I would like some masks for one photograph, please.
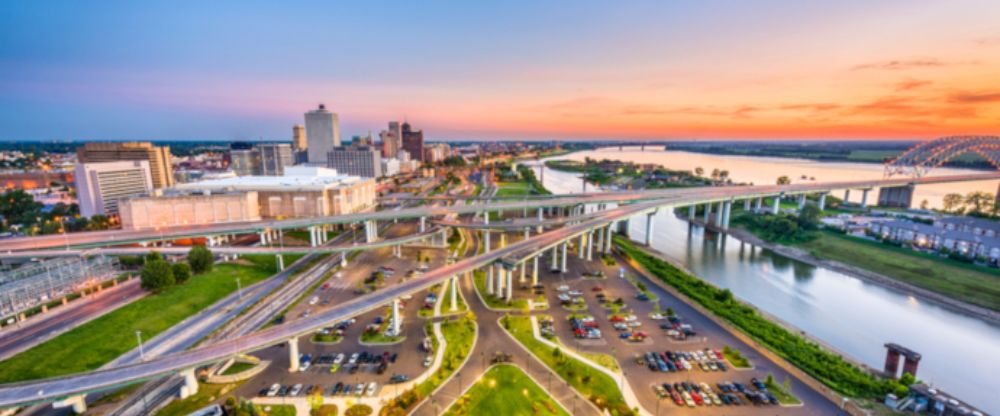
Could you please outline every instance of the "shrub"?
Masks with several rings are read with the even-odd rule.
[[[362,404],[357,404],[345,410],[345,416],[367,416],[372,414],[373,410],[370,406]]]
[[[192,275],[191,271],[191,267],[186,263],[173,263],[172,266],[172,271],[175,283],[181,284],[187,281]]]
[[[141,287],[152,292],[160,292],[173,285],[175,282],[171,265],[167,261],[160,259],[154,260],[147,260],[141,272]]]
[[[193,246],[187,255],[187,260],[192,272],[195,274],[200,274],[211,270],[214,260],[214,256],[210,250],[203,246]]]

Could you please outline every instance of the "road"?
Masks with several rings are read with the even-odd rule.
[[[186,351],[149,360],[145,362],[88,373],[0,386],[0,407],[53,399],[96,390],[106,389],[131,382],[216,362],[239,353],[251,351],[284,342],[291,338],[307,334],[328,325],[372,310],[396,298],[422,290],[462,273],[500,261],[519,261],[529,258],[539,252],[569,239],[616,221],[664,207],[686,205],[696,202],[728,201],[735,197],[755,197],[768,195],[802,193],[867,186],[872,183],[908,183],[912,180],[891,180],[887,181],[867,181],[781,186],[728,187],[685,189],[667,198],[627,205],[603,211],[602,215],[530,238],[484,254],[460,260],[455,263],[432,270],[421,277],[354,299],[314,315],[255,333]],[[993,179],[1000,178],[999,174],[985,174],[942,178],[924,178],[916,180],[921,183]],[[462,209],[462,204],[457,206],[428,208],[428,212],[450,213],[449,209]],[[499,209],[499,204],[491,204],[490,209]],[[483,208],[474,206],[469,213]]]
[[[184,238],[234,234],[254,233],[269,229],[300,229],[323,224],[352,224],[370,220],[382,221],[386,220],[444,216],[451,213],[470,214],[482,210],[482,205],[429,206],[322,217],[191,226],[170,227],[158,229],[102,231],[15,238],[0,241],[0,252],[65,247],[95,247]],[[537,198],[525,198],[521,200],[490,203],[490,210],[512,210],[567,206],[585,203],[632,203],[660,199],[669,199],[680,205],[686,205],[740,198],[768,197],[782,193],[788,195],[804,193],[903,185],[992,180],[1000,179],[1000,172],[979,174],[821,183],[782,185],[714,187],[711,195],[700,194],[698,188],[687,188],[641,191],[606,192],[568,196]]]

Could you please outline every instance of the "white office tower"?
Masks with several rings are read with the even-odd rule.
[[[320,104],[318,109],[305,113],[305,122],[307,145],[307,162],[313,164],[319,164],[323,166],[327,165],[327,155],[335,148],[341,146],[341,140],[339,124],[339,119],[337,115],[326,110],[325,105]]]
[[[128,161],[76,164],[75,180],[79,205],[81,216],[88,217],[95,215],[118,215],[119,201],[127,197],[147,195],[153,191],[153,183],[148,161],[142,160],[138,161]]]

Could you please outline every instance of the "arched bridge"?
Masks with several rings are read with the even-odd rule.
[[[980,155],[996,168],[1000,169],[1000,136],[949,136],[921,143],[909,149],[892,160],[886,163],[886,176],[903,175],[921,177],[927,174],[930,170],[966,153],[974,153]]]

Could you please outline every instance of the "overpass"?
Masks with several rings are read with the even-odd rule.
[[[254,333],[143,362],[84,373],[33,381],[0,385],[0,408],[67,398],[89,392],[109,389],[173,373],[193,374],[192,370],[236,355],[291,341],[329,325],[375,309],[400,297],[449,281],[454,283],[459,276],[479,268],[501,265],[501,279],[518,265],[524,266],[532,259],[537,270],[537,260],[550,251],[555,267],[561,247],[563,268],[567,254],[567,241],[578,237],[590,250],[593,233],[602,233],[609,239],[611,225],[639,215],[649,215],[661,209],[717,203],[726,207],[722,212],[728,212],[729,206],[738,200],[750,201],[757,198],[825,193],[836,190],[1000,179],[1000,173],[968,175],[838,182],[800,185],[694,188],[642,193],[600,194],[585,198],[566,198],[536,202],[538,208],[604,202],[629,202],[573,222],[563,227],[429,271],[424,275],[349,301],[306,318],[299,319]],[[472,207],[451,206],[439,208],[402,210],[352,215],[353,220],[409,218],[465,212],[484,211],[484,206]],[[267,223],[290,228],[329,223],[335,218],[324,218],[278,221]],[[192,232],[192,230],[170,231],[170,236]],[[509,205],[495,204],[488,208],[492,211]],[[19,241],[14,247],[30,246],[26,241]],[[521,205],[513,204],[507,209],[520,209]],[[259,223],[239,227],[261,227]],[[187,382],[197,382],[192,375]],[[585,254],[582,244],[580,255]]]

